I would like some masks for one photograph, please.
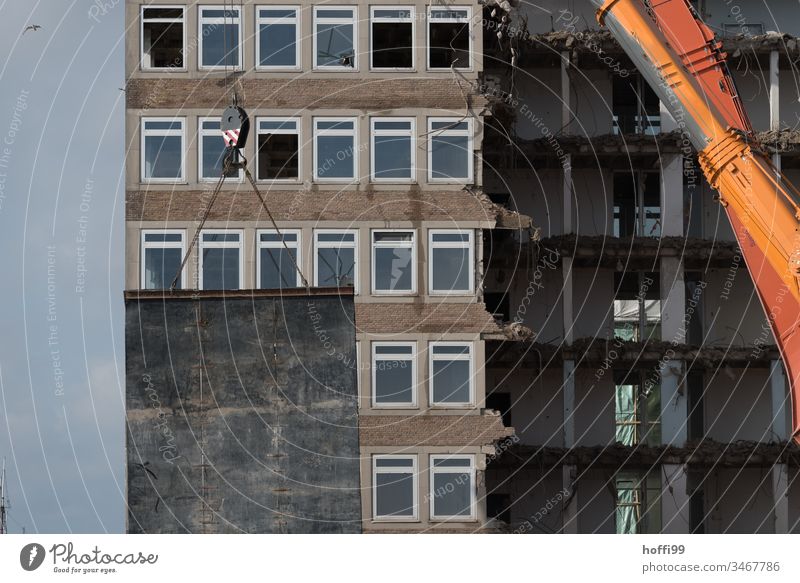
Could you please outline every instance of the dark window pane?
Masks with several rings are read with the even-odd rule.
[[[354,161],[353,157],[354,151],[354,140],[352,136],[317,136],[317,177],[322,178],[354,178]]]
[[[279,134],[259,133],[258,138],[258,166],[257,171],[258,179],[262,180],[285,179],[298,179],[298,134]]]
[[[468,403],[470,399],[469,389],[470,371],[469,361],[463,360],[453,361],[435,360],[433,364],[433,401],[437,403]]]
[[[145,178],[155,178],[176,179],[181,177],[182,153],[182,138],[178,136],[145,136]]]
[[[338,248],[319,248],[317,255],[317,273],[318,285],[323,286],[336,286],[341,287],[354,285],[355,269],[355,250],[351,248],[336,249]]]
[[[390,23],[378,22],[372,24],[372,66],[376,68],[412,68],[412,23]]]
[[[375,248],[375,288],[379,291],[411,291],[413,267],[412,262],[412,249],[400,247],[396,248]]]
[[[166,289],[170,286],[173,279],[177,273],[182,259],[180,249],[166,249],[150,248],[145,250],[144,289]],[[178,277],[176,288],[181,289],[181,281]]]
[[[239,55],[238,51],[239,41],[239,26],[234,24],[204,24],[202,28],[202,65],[208,67],[221,67],[225,66],[232,67],[239,65]]]
[[[265,289],[269,289],[290,288],[297,287],[297,273],[292,258],[296,258],[296,250],[292,249],[288,250],[282,247],[280,248],[262,248],[260,251],[260,288]]]
[[[375,400],[377,404],[411,403],[413,399],[413,390],[412,367],[410,362],[406,360],[377,360],[375,364]]]
[[[222,172],[223,164],[223,160],[226,148],[221,134],[217,135],[206,135],[202,136],[202,166],[201,170],[203,178],[218,178]],[[238,177],[238,170],[231,168],[226,175],[228,177]]]
[[[353,45],[353,24],[337,24],[317,23],[317,65],[323,67],[327,66],[338,67],[355,67],[355,57]]]
[[[239,249],[233,248],[210,248],[203,250],[203,288],[214,290],[234,290],[239,288]]]
[[[432,152],[431,156],[432,172],[432,177],[441,179],[456,178],[469,178],[469,157],[471,153],[469,149],[469,140],[467,136],[457,136],[437,135],[432,138],[431,143]]]
[[[405,179],[411,178],[411,138],[407,136],[379,136],[374,136],[374,177],[380,179],[400,178]]]
[[[145,20],[150,19],[180,19],[183,15],[183,9],[179,8],[145,8],[143,11],[143,16]]]
[[[430,47],[430,68],[450,68],[451,64],[457,68],[469,68],[469,47],[470,43],[469,34],[469,23],[430,23]]]
[[[437,291],[468,291],[469,283],[471,267],[469,263],[469,248],[433,248],[432,253],[433,289]]]
[[[469,473],[437,473],[433,475],[434,503],[434,516],[471,516],[471,479]]]
[[[414,516],[414,497],[413,493],[414,481],[412,474],[379,473],[375,475],[376,516]]]
[[[296,58],[296,24],[286,24],[274,23],[260,25],[260,49],[259,62],[260,66],[283,67],[292,67],[297,65]]]
[[[183,68],[183,23],[167,22],[143,22],[142,38],[143,66],[153,68]]]

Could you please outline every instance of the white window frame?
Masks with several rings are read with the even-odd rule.
[[[476,511],[477,499],[477,478],[475,454],[431,454],[429,458],[429,467],[430,471],[429,480],[430,519],[433,521],[455,521],[462,522],[473,521],[477,519]],[[435,474],[461,473],[465,473],[463,468],[438,468],[434,465],[436,460],[444,460],[446,459],[462,459],[469,460],[470,463],[468,472],[471,478],[470,491],[471,496],[470,507],[471,513],[469,516],[457,515],[451,516],[435,514],[435,482],[434,478]]]
[[[372,459],[372,482],[371,487],[372,509],[372,522],[419,522],[419,483],[418,460],[417,454],[405,454],[401,455],[389,454],[373,454]],[[377,516],[377,482],[376,475],[380,473],[401,474],[411,473],[413,477],[412,481],[413,497],[413,516]],[[376,461],[379,459],[411,459],[413,462],[411,468],[378,468]]]
[[[475,294],[475,255],[474,231],[466,229],[429,229],[428,234],[428,287],[429,295],[446,296],[470,296]],[[463,249],[466,245],[468,247],[469,265],[469,288],[466,290],[437,290],[433,288],[434,271],[433,250],[439,248]],[[447,242],[434,242],[434,235],[451,234],[468,235],[469,239],[467,243]]]
[[[143,71],[168,71],[185,72],[187,69],[187,25],[188,27],[186,6],[174,4],[167,5],[153,4],[140,6],[139,20],[140,22],[140,69]],[[145,9],[181,9],[183,13],[181,19],[183,36],[182,47],[183,67],[161,67],[145,66],[144,51],[144,13]],[[178,20],[173,18],[150,18],[146,22],[178,22]]]
[[[474,407],[475,401],[475,380],[474,343],[469,341],[437,341],[429,343],[428,362],[428,382],[429,404],[432,407],[443,408],[469,408]],[[434,362],[444,360],[448,361],[461,360],[469,362],[469,400],[465,402],[454,403],[438,402],[434,401]],[[465,347],[469,348],[467,354],[435,356],[434,351],[436,347],[448,347],[448,346],[464,348]]]
[[[256,44],[255,63],[255,69],[261,71],[299,71],[302,67],[302,28],[301,17],[302,7],[299,5],[257,5],[255,8],[256,22],[255,27]],[[272,66],[260,64],[260,56],[261,48],[260,43],[261,33],[260,28],[262,24],[295,24],[295,58],[296,64],[293,66]],[[294,18],[261,17],[261,10],[294,10],[295,14]]]
[[[429,138],[427,144],[427,179],[429,183],[470,184],[474,181],[474,126],[473,119],[469,117],[465,118],[455,117],[429,117],[427,121],[428,134]],[[432,161],[433,153],[433,138],[443,135],[464,136],[468,138],[467,150],[468,162],[468,176],[464,178],[433,178],[433,171]],[[433,123],[449,123],[454,124],[467,122],[467,130],[455,129],[433,129]]]
[[[377,183],[413,183],[416,179],[416,119],[412,117],[370,117],[370,181]],[[375,178],[375,154],[376,150],[375,143],[375,138],[379,136],[406,136],[410,138],[410,159],[411,165],[409,178]],[[410,130],[376,130],[375,127],[376,122],[410,122]]]
[[[146,249],[180,249],[181,261],[185,256],[185,240],[186,242],[185,230],[179,229],[142,229],[140,237],[141,242],[140,251],[140,272],[139,289],[149,289],[145,287],[145,281]],[[146,235],[180,235],[181,239],[179,242],[146,242]],[[186,277],[187,265],[182,269],[180,279],[181,289],[186,289]]]
[[[355,183],[359,182],[359,149],[358,144],[359,134],[358,117],[315,117],[312,119],[313,157],[313,181],[321,183]],[[317,138],[324,135],[331,136],[350,136],[353,140],[353,177],[338,178],[320,177],[317,175],[318,165],[318,156],[319,150]],[[335,123],[344,122],[353,122],[353,130],[335,129],[328,129],[318,130],[316,125],[320,122],[331,122]]]
[[[417,50],[416,35],[416,8],[412,5],[379,5],[370,7],[369,34],[369,62],[370,70],[377,71],[388,71],[407,72],[416,70],[416,54]],[[411,23],[412,36],[412,45],[410,48],[412,56],[412,63],[410,68],[376,67],[373,64],[373,23]],[[375,10],[407,10],[410,14],[408,18],[396,19],[398,18],[374,17]]]
[[[431,45],[430,38],[430,24],[437,23],[459,22],[468,24],[469,52],[469,66],[465,68],[460,67],[455,70],[462,71],[472,71],[474,67],[474,58],[475,46],[472,19],[473,14],[471,6],[459,5],[438,4],[428,6],[426,29],[426,62],[427,70],[437,72],[450,71],[450,67],[444,68],[432,68],[430,62],[430,49]],[[432,19],[431,12],[435,10],[466,10],[467,14],[466,18],[452,19]]]
[[[418,409],[417,356],[418,358],[417,345],[416,341],[372,341],[370,348],[371,354],[370,367],[372,371],[371,378],[370,397],[371,407],[375,409]],[[380,355],[382,360],[410,360],[412,389],[412,399],[410,403],[377,403],[376,378],[378,369],[377,365],[378,357],[376,349],[380,347],[396,347],[411,348],[411,355],[405,355],[401,354],[390,357],[387,355]]]
[[[203,250],[206,248],[239,248],[239,281],[238,290],[244,289],[244,231],[240,229],[210,228],[204,229],[200,232],[198,244],[198,283],[200,291],[205,289],[203,279],[204,275],[203,262]],[[204,234],[238,234],[239,238],[238,243],[224,242],[212,242],[206,243],[204,240]],[[232,290],[221,290],[224,291],[234,291]]]
[[[202,71],[241,71],[243,70],[243,46],[244,42],[243,33],[243,10],[239,6],[227,7],[224,5],[198,5],[197,19],[198,23],[197,38],[198,38],[197,51],[197,57],[198,69]],[[238,61],[238,65],[233,67],[222,65],[203,65],[203,24],[217,24],[222,25],[231,24],[238,27],[238,44],[237,49]],[[236,11],[240,14],[236,18],[210,17],[203,17],[203,10],[211,10]]]
[[[184,183],[186,180],[186,117],[168,117],[142,117],[140,121],[140,179],[142,183]],[[179,136],[181,139],[181,173],[179,177],[175,178],[149,178],[145,176],[145,149],[146,137],[151,135],[158,136]],[[180,122],[182,128],[178,130],[173,129],[167,130],[147,130],[146,127],[147,122]]]
[[[302,270],[302,229],[258,229],[256,232],[256,283],[255,288],[261,289],[261,250],[267,248],[273,248],[283,250],[287,248],[296,250],[295,259],[297,266],[297,270],[292,267],[295,272],[296,285],[293,287],[303,287],[302,281],[298,270]],[[261,234],[281,235],[282,239],[288,234],[296,235],[296,242],[286,241],[286,246],[284,246],[284,241],[266,242],[261,241]]]
[[[215,183],[219,180],[219,176],[209,177],[202,176],[203,168],[203,157],[204,151],[203,138],[211,136],[215,137],[223,143],[223,137],[221,129],[212,130],[203,128],[204,122],[215,122],[220,123],[221,128],[221,122],[219,117],[198,117],[198,166],[197,170],[198,176],[198,182],[202,182]],[[244,177],[243,171],[239,170],[236,177],[226,177],[226,181],[238,182],[242,182]]]
[[[372,229],[370,233],[370,252],[371,282],[371,294],[377,296],[401,296],[416,295],[417,291],[417,233],[416,229]],[[394,233],[412,233],[411,246],[412,254],[411,258],[412,274],[411,290],[401,290],[397,291],[385,290],[376,290],[376,268],[375,264],[376,256],[375,250],[379,247],[396,247],[396,243],[391,245],[385,244],[375,244],[375,233]]]
[[[313,252],[314,285],[319,287],[320,283],[318,277],[318,249],[325,248],[348,248],[352,247],[354,251],[354,263],[353,276],[354,282],[353,291],[354,295],[358,295],[359,287],[359,229],[314,229]],[[354,240],[352,244],[348,243],[344,245],[340,243],[330,242],[319,242],[319,234],[350,234],[354,235]]]
[[[338,5],[332,4],[330,5],[314,6],[313,10],[312,27],[312,33],[313,39],[312,48],[313,52],[312,59],[312,70],[317,71],[335,71],[356,72],[359,70],[360,60],[358,53],[359,21],[358,14],[358,6],[352,5]],[[321,10],[352,10],[352,16],[350,19],[342,18],[332,18],[326,17],[322,19],[323,23],[340,24],[352,24],[353,28],[353,56],[354,62],[353,67],[341,66],[327,66],[319,65],[317,61],[318,54],[317,47],[318,40],[317,29],[317,25],[319,21],[318,12]]]
[[[303,169],[303,156],[302,127],[302,120],[298,117],[288,117],[262,116],[256,118],[255,147],[256,173],[256,179],[258,182],[271,183],[297,183],[301,181]],[[298,153],[297,157],[298,167],[298,176],[295,178],[279,178],[273,179],[260,177],[258,170],[259,146],[259,136],[263,133],[293,135],[297,135],[298,145]],[[261,122],[274,122],[276,123],[295,122],[295,129],[287,129],[261,130]]]

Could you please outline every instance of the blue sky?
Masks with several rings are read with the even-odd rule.
[[[123,0],[0,0],[0,238],[4,251],[0,264],[0,457],[6,459],[11,532],[122,532],[124,528],[124,346],[122,337],[124,99]],[[21,34],[28,24],[40,24],[42,29]]]

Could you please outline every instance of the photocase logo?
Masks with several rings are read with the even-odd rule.
[[[45,558],[45,550],[43,546],[37,543],[30,543],[23,547],[20,553],[20,563],[23,569],[27,571],[33,571],[40,567]]]

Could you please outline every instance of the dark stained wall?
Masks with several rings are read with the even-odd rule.
[[[182,293],[163,299],[156,293],[126,293],[126,361],[128,532],[184,533],[189,532],[320,533],[361,532],[361,523],[354,314],[353,297],[345,290],[315,290],[309,295],[276,296],[266,291],[226,293],[225,298],[212,292]]]

